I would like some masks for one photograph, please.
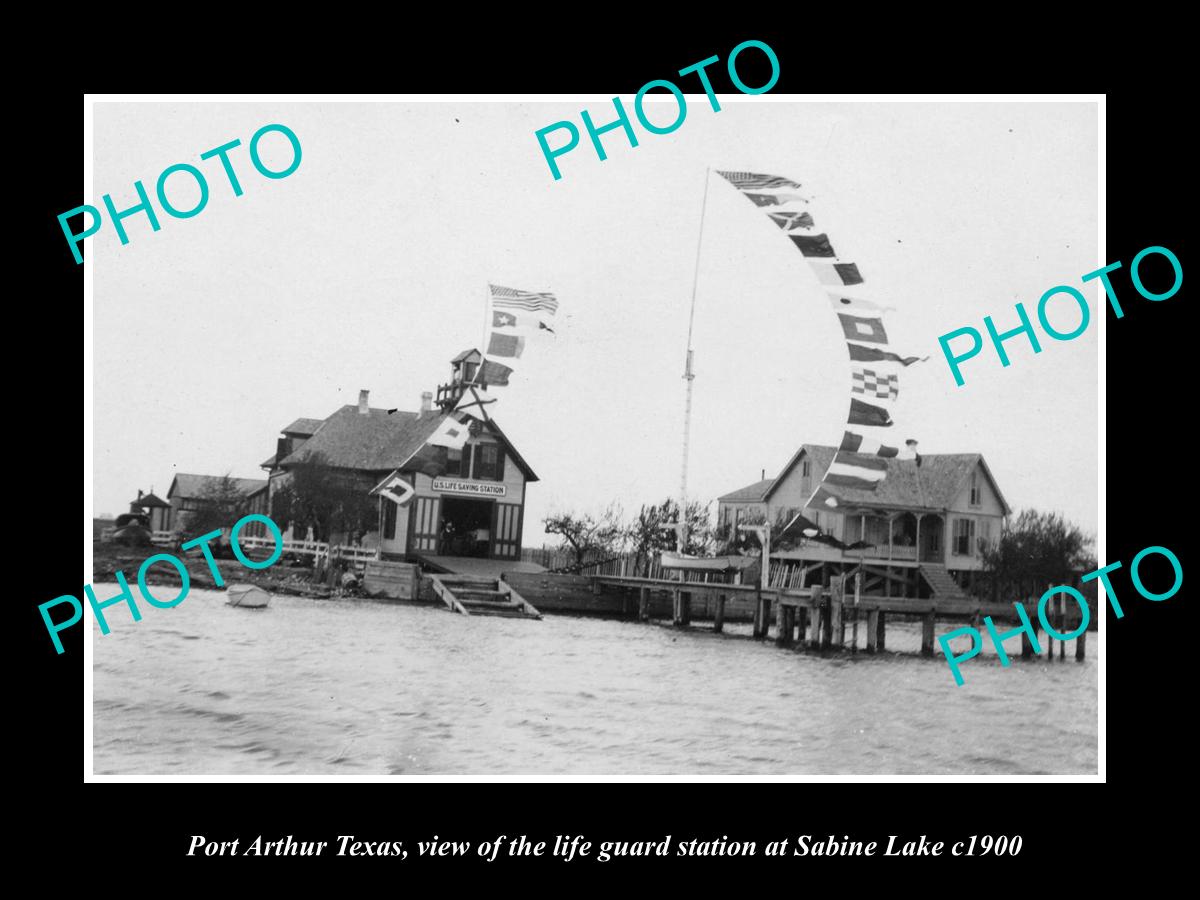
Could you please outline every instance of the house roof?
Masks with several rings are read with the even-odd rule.
[[[482,356],[477,349],[471,348],[461,352],[451,360],[451,364],[455,364],[469,358],[473,355],[482,359]]]
[[[762,501],[767,490],[774,484],[776,479],[765,479],[719,497],[717,502],[757,502]]]
[[[269,458],[260,463],[261,468],[269,469],[274,467],[276,463],[276,455],[272,454]]]
[[[860,507],[945,509],[951,505],[972,471],[978,466],[982,468],[1007,515],[1011,510],[980,453],[961,454],[921,454],[921,465],[891,458],[885,460],[888,466],[886,477],[874,491],[854,489],[839,486],[826,488],[847,506]],[[803,444],[762,497],[767,500],[805,454],[814,462],[814,475],[823,477],[838,450],[830,446]]]
[[[370,407],[365,415],[354,405],[345,405],[327,418],[313,436],[279,463],[283,468],[301,462],[312,455],[321,454],[328,465],[339,468],[378,472],[388,472],[402,468],[433,434],[448,413],[438,410],[422,412],[389,411]],[[530,482],[539,480],[497,425],[492,421],[489,426]]]
[[[323,423],[323,419],[305,418],[302,417],[297,419],[285,428],[281,429],[281,433],[289,435],[311,436],[318,430]]]
[[[164,508],[170,508],[170,504],[153,494],[154,493],[149,493],[142,496],[132,504],[144,509],[157,507]]]
[[[201,496],[205,485],[209,480],[222,477],[181,473],[177,473],[174,477],[167,495],[169,499],[175,497],[188,498]],[[242,493],[250,495],[267,486],[268,482],[264,479],[234,478],[231,479]]]

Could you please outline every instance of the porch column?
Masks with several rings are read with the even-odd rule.
[[[915,513],[916,523],[916,554],[918,563],[922,562],[922,554],[921,533],[920,526],[924,513]]]

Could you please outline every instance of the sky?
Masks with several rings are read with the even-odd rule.
[[[141,179],[149,192],[166,166],[186,161],[207,174],[210,202],[192,219],[161,218],[157,233],[140,213],[125,220],[130,242],[122,247],[110,221],[86,245],[94,280],[94,512],[122,513],[139,488],[165,496],[174,472],[260,477],[281,428],[298,417],[324,418],[369,388],[371,406],[416,410],[420,393],[448,380],[450,358],[482,341],[488,282],[558,295],[557,336],[532,340],[496,407],[496,419],[541,480],[528,490],[525,545],[542,544],[541,518],[554,511],[595,512],[616,501],[627,513],[680,492],[687,319],[695,281],[694,390],[688,494],[706,501],[780,471],[801,443],[837,443],[847,415],[849,366],[840,327],[806,262],[764,214],[710,168],[783,174],[810,187],[839,256],[856,260],[876,300],[896,308],[887,325],[893,348],[928,359],[902,375],[905,423],[924,453],[981,452],[1011,507],[1060,511],[1093,534],[1097,529],[1098,282],[1082,285],[1080,276],[1098,267],[1096,106],[1092,103],[812,103],[768,95],[721,98],[721,111],[691,95],[684,123],[669,136],[638,130],[634,149],[619,130],[603,135],[609,159],[600,162],[587,140],[558,160],[564,177],[553,180],[533,133],[588,108],[597,124],[611,120],[611,99],[591,97],[569,102],[224,103],[96,103],[94,118],[94,205],[108,192],[119,210],[137,203],[132,182]],[[1042,340],[1040,355],[1021,336],[1005,343],[1012,365],[1003,368],[990,347],[963,366],[965,386],[955,386],[937,337],[991,315],[1002,331],[1017,325],[1017,301],[1035,318],[1038,298],[1056,284],[1075,286],[1090,300],[1093,324],[1075,341]],[[304,156],[295,173],[274,181],[258,175],[246,154],[251,134],[269,123],[283,123],[298,135]],[[198,155],[236,138],[243,144],[230,154],[245,193],[235,198],[217,162]],[[282,169],[291,158],[285,139],[274,133],[261,144],[266,165]],[[1050,306],[1050,321],[1065,332],[1079,321],[1071,302],[1059,299]],[[181,208],[192,206],[197,189],[175,174],[168,195]],[[649,115],[670,122],[673,101]]]

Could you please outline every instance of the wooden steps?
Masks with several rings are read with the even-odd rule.
[[[429,575],[435,592],[451,610],[463,615],[511,617],[541,619],[541,614],[505,582],[482,576],[469,576],[446,573]]]
[[[929,563],[922,563],[919,568],[921,574],[931,589],[936,600],[968,600],[966,593],[954,580],[944,565]]]

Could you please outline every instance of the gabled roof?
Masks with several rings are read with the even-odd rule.
[[[369,408],[366,414],[361,413],[356,405],[345,405],[323,421],[306,442],[277,463],[284,467],[298,463],[319,452],[328,465],[339,468],[372,471],[384,471],[395,469],[425,443],[437,427],[443,415],[440,410],[422,413]]]
[[[189,498],[201,496],[205,485],[211,479],[218,479],[223,476],[209,476],[181,473],[177,473],[174,477],[170,488],[167,494],[168,498],[178,497]],[[247,495],[255,493],[269,483],[263,479],[231,478],[241,492]]]
[[[424,446],[448,414],[440,410],[422,412],[392,411],[369,407],[367,414],[360,413],[356,405],[346,405],[330,416],[309,440],[277,464],[285,468],[300,462],[315,454],[321,454],[328,465],[339,468],[376,472],[399,470]],[[490,421],[487,426],[503,445],[511,459],[520,467],[528,481],[537,481],[537,477],[496,424]]]
[[[874,491],[862,490],[843,487],[829,488],[846,506],[857,507],[945,509],[950,506],[963,487],[971,472],[978,466],[982,468],[1007,516],[1011,511],[980,453],[963,454],[921,454],[920,468],[911,460],[886,459],[888,466],[886,477]],[[837,450],[829,446],[803,444],[774,482],[764,493],[763,500],[768,499],[805,455],[813,461],[813,488],[817,485],[832,462]]]
[[[298,419],[280,431],[286,435],[311,436],[320,428],[324,420],[303,417]]]
[[[461,352],[451,360],[451,364],[456,364],[465,360],[473,356],[482,359],[482,355],[477,349],[471,348]]]
[[[275,467],[276,461],[276,455],[272,454],[268,459],[259,464],[261,468],[270,469]]]
[[[717,502],[758,502],[762,501],[767,490],[772,487],[776,479],[765,479],[719,497]]]
[[[153,494],[154,493],[149,493],[142,496],[132,504],[141,508],[146,509],[157,507],[162,508],[170,508],[170,504]]]

